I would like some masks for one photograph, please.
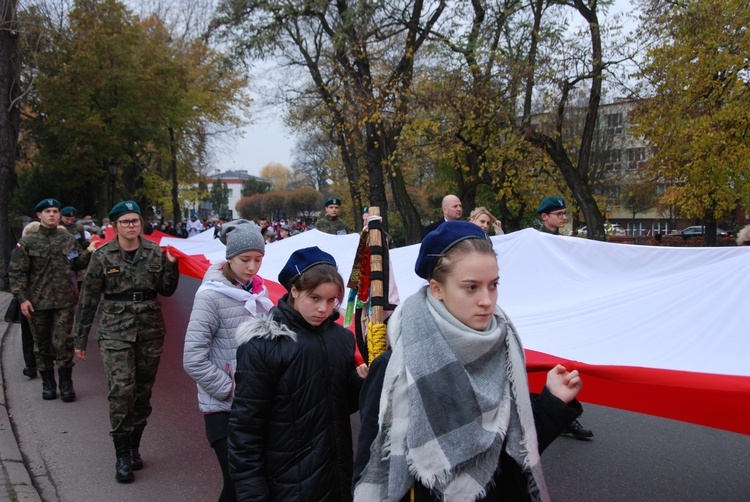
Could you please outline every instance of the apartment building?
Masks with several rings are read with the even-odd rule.
[[[671,208],[659,208],[656,204],[656,197],[664,193],[666,186],[651,186],[650,190],[654,191],[652,207],[645,207],[628,195],[637,184],[637,171],[643,166],[649,155],[647,146],[643,139],[634,136],[629,130],[629,116],[635,104],[632,100],[618,99],[600,107],[600,124],[595,143],[594,161],[598,169],[594,170],[596,179],[595,194],[606,198],[606,211],[610,223],[617,224],[631,236],[640,236],[656,234],[664,234],[694,224],[694,220],[679,219]]]

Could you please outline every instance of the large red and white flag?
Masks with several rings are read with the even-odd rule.
[[[510,315],[524,343],[532,388],[542,388],[546,371],[559,362],[582,373],[585,385],[579,399],[588,402],[750,434],[750,333],[743,313],[750,289],[750,250],[746,247],[710,248],[674,248],[605,243],[578,238],[553,236],[529,229],[492,238],[500,268],[499,304]],[[333,236],[312,230],[268,245],[260,274],[265,280],[274,282],[292,251],[316,245],[334,256],[344,279],[348,277],[358,242],[358,235]],[[181,273],[200,278],[210,263],[224,260],[224,246],[208,231],[188,239],[171,238],[156,232],[147,238],[178,250]],[[426,283],[413,272],[419,246],[415,245],[390,250],[391,260],[401,299],[407,297]],[[284,288],[271,283],[271,296],[276,302]]]

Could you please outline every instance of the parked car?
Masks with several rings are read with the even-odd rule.
[[[608,235],[613,236],[611,235],[626,236],[626,231],[618,224],[611,224],[607,222],[605,225],[605,233]],[[587,236],[587,226],[583,226],[578,230],[577,235],[580,236]]]
[[[697,226],[691,226],[679,231],[669,234],[671,236],[681,236],[687,238],[697,236],[703,236],[705,232],[705,227],[699,225]],[[722,236],[727,237],[730,235],[728,231],[718,228],[717,227],[716,232],[716,236]]]

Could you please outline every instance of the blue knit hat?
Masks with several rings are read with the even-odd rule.
[[[415,267],[415,271],[418,276],[424,279],[429,280],[433,270],[439,259],[451,248],[463,240],[472,239],[480,239],[485,240],[487,237],[483,229],[477,225],[467,221],[454,220],[444,222],[435,230],[426,235],[421,244]]]
[[[76,216],[76,208],[72,206],[65,206],[67,207],[63,207],[60,211],[61,215],[64,216],[69,217]]]
[[[547,213],[558,210],[567,208],[565,202],[563,198],[559,196],[548,196],[543,199],[540,204],[537,210],[537,214]]]
[[[34,211],[36,213],[41,212],[45,209],[52,207],[60,208],[61,206],[60,202],[56,199],[52,198],[46,198],[41,201],[35,206]]]
[[[293,283],[300,275],[310,268],[316,265],[325,263],[337,266],[333,256],[321,250],[316,246],[296,250],[292,254],[279,274],[278,279],[280,284],[285,287],[289,292]]]
[[[131,200],[128,200],[117,203],[111,210],[108,215],[109,219],[113,222],[117,221],[119,217],[123,216],[124,214],[135,213],[139,215],[141,214],[140,208],[136,202]]]

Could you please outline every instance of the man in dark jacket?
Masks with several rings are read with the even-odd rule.
[[[449,194],[444,197],[441,205],[443,214],[442,218],[424,227],[422,233],[422,240],[428,234],[436,229],[446,221],[461,220],[462,212],[462,204],[459,198],[455,195]]]

